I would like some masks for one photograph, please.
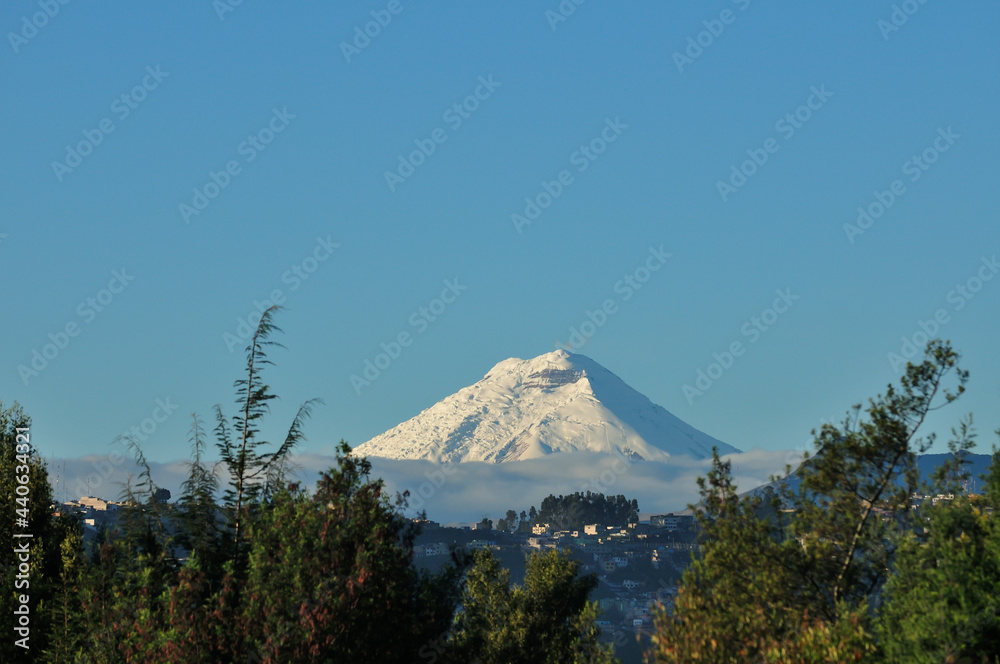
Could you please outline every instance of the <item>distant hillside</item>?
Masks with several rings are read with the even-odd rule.
[[[972,492],[980,492],[982,484],[981,476],[988,472],[992,457],[988,454],[967,454],[966,456],[970,464],[969,469],[973,478]],[[930,482],[933,473],[945,460],[951,456],[948,452],[937,454],[927,454],[918,456],[917,465],[923,481]],[[765,490],[769,487],[774,488],[778,483],[770,482],[748,491],[743,495],[755,495]],[[798,483],[798,469],[792,473],[788,481],[794,486]],[[806,461],[804,466],[810,462]]]

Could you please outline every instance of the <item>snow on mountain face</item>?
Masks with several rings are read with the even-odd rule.
[[[624,454],[634,458],[663,460],[674,454],[700,458],[710,457],[713,444],[722,455],[740,451],[690,426],[633,389],[601,365],[587,357],[559,350],[528,360],[511,358],[494,366],[483,379],[446,398],[407,421],[355,448],[357,455],[403,459],[424,459],[439,462],[483,461],[496,463],[537,458],[560,452],[582,451]]]

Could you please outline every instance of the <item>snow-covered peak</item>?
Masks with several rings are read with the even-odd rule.
[[[581,451],[615,453],[646,459],[663,459],[675,454],[703,458],[710,455],[713,444],[723,454],[739,451],[691,427],[624,383],[621,379],[587,356],[557,350],[528,360],[511,358],[498,363],[480,381],[444,399],[409,420],[355,448],[358,455],[405,459],[427,459],[442,462],[473,461],[503,462],[541,457],[560,452]]]

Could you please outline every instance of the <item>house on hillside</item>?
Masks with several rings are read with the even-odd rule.
[[[666,513],[668,514],[654,515],[650,516],[650,527],[664,528],[670,532],[687,529],[693,527],[695,520],[693,514],[688,514]]]
[[[550,548],[554,548],[555,545],[550,538],[542,536],[534,536],[528,538],[528,546],[535,549]]]

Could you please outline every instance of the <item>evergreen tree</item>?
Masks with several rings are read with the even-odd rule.
[[[461,560],[433,575],[413,565],[413,544],[419,526],[403,516],[404,498],[391,503],[380,480],[369,480],[370,462],[350,455],[350,448],[342,441],[338,455],[338,466],[323,474],[312,497],[298,490],[277,493],[272,508],[251,528],[252,540],[242,614],[249,636],[248,647],[258,653],[263,663],[292,662],[412,662],[421,647],[446,633],[458,599]]]
[[[890,385],[885,394],[870,400],[865,419],[860,418],[861,405],[855,406],[853,417],[848,417],[841,428],[826,424],[816,437],[817,454],[800,467],[798,490],[785,492],[787,503],[794,511],[789,534],[801,542],[805,560],[797,571],[805,584],[817,592],[822,617],[835,621],[842,601],[852,608],[873,609],[894,555],[895,544],[911,527],[910,497],[920,485],[916,458],[934,443],[934,435],[918,435],[928,413],[952,402],[963,390],[969,374],[958,368],[959,356],[945,343],[934,341],[928,344],[924,361],[918,365],[908,364],[898,389]],[[954,370],[957,386],[954,391],[944,386],[945,377]]]
[[[51,604],[52,622],[51,636],[45,650],[45,661],[55,663],[71,663],[76,661],[76,654],[83,647],[84,641],[83,629],[84,621],[80,606],[82,589],[87,561],[83,543],[82,529],[78,518],[74,515],[63,513],[54,522],[55,530],[60,534],[56,537],[60,542],[60,559],[57,588]]]
[[[220,512],[216,499],[219,483],[214,467],[209,468],[204,459],[206,444],[200,420],[192,414],[192,425],[189,436],[191,444],[191,458],[188,475],[181,486],[182,492],[178,502],[179,543],[189,551],[190,557],[197,558],[199,571],[206,577],[208,583],[215,587],[222,576],[222,566],[225,561],[222,552],[226,550],[220,527]]]
[[[1000,505],[1000,468],[995,451],[993,462],[987,475],[985,500],[976,500],[955,489],[963,475],[957,462],[945,473],[938,474],[937,492],[954,492],[955,499],[922,505],[919,524],[903,541],[887,585],[878,628],[882,647],[890,664],[935,664],[948,661],[975,664],[994,664],[1000,656],[1000,530],[994,510]],[[968,449],[969,427],[963,427],[951,450],[959,454]]]
[[[74,520],[58,521],[53,516],[53,498],[46,467],[36,450],[30,432],[31,421],[18,403],[6,408],[0,401],[0,509],[4,510],[0,523],[0,539],[5,543],[0,550],[0,586],[6,602],[2,621],[6,637],[0,641],[0,661],[31,661],[52,648],[53,637],[66,615],[60,605],[63,589],[72,594],[72,582],[68,588],[62,582],[66,564],[72,565],[74,542],[79,536],[79,524]]]
[[[246,549],[241,542],[247,520],[253,518],[258,501],[284,485],[287,457],[297,445],[305,439],[303,426],[314,405],[321,402],[317,398],[307,401],[301,405],[289,428],[284,441],[272,452],[262,452],[270,444],[261,438],[260,423],[269,410],[269,402],[276,397],[262,380],[263,369],[272,363],[267,356],[267,348],[280,345],[270,339],[272,333],[281,331],[273,322],[273,316],[281,307],[273,306],[263,313],[246,351],[247,363],[247,377],[236,381],[238,412],[229,424],[220,406],[216,406],[216,429],[217,447],[229,474],[229,484],[225,492],[225,505],[229,520],[233,549],[231,558],[236,564],[237,571],[242,569]]]
[[[798,592],[798,579],[781,561],[783,554],[781,525],[755,517],[762,501],[759,497],[739,498],[733,480],[730,461],[723,462],[713,448],[713,464],[706,478],[697,478],[702,500],[697,515],[701,528],[700,552],[684,573],[672,615],[660,610],[655,620],[654,651],[658,662],[686,662],[696,658],[711,662],[759,661],[770,644],[784,639],[796,630],[810,602]]]
[[[510,571],[502,568],[490,550],[480,549],[473,554],[473,565],[466,577],[461,610],[457,616],[447,661],[466,663],[505,664],[516,662],[528,664],[599,663],[616,662],[610,648],[598,642],[599,630],[595,622],[599,613],[596,604],[587,601],[597,582],[593,575],[579,577],[579,565],[567,555],[555,551],[528,556],[524,586],[510,587]]]
[[[890,385],[885,395],[871,400],[862,421],[859,405],[841,428],[826,424],[816,437],[817,453],[796,471],[798,487],[785,486],[780,503],[764,506],[759,498],[738,498],[728,466],[714,455],[712,472],[700,484],[703,499],[699,518],[703,531],[701,549],[684,576],[672,616],[663,610],[657,618],[656,657],[660,662],[738,662],[782,658],[781,653],[839,652],[847,657],[873,651],[871,611],[876,608],[897,544],[909,530],[909,497],[919,482],[915,455],[928,449],[934,437],[919,438],[917,433],[929,412],[955,399],[964,389],[967,373],[957,368],[958,357],[946,343],[930,342],[923,363],[908,366],[898,389]],[[944,379],[953,369],[958,381],[956,392],[944,388]],[[807,639],[820,639],[807,648]]]
[[[518,524],[518,517],[516,511],[512,509],[506,511],[505,519],[506,523],[499,529],[503,531],[516,531]]]

